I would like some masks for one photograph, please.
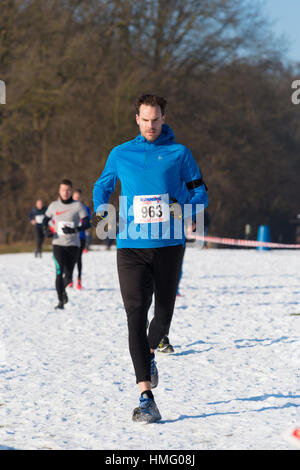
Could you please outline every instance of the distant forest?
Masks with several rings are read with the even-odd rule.
[[[110,151],[114,146],[136,137],[138,130],[135,121],[134,101],[142,93],[159,93],[168,100],[167,121],[176,135],[176,140],[190,148],[201,169],[208,187],[210,203],[207,209],[211,219],[210,235],[244,238],[246,223],[252,226],[251,238],[255,238],[258,225],[265,224],[271,225],[272,241],[294,242],[293,229],[289,222],[300,210],[299,180],[300,168],[300,107],[291,103],[292,81],[300,77],[300,71],[285,62],[283,44],[271,35],[267,19],[262,16],[257,1],[242,0],[1,0],[0,25],[0,79],[6,83],[6,105],[0,105],[0,244],[33,239],[33,231],[26,218],[36,199],[41,197],[46,205],[57,197],[58,184],[62,178],[68,178],[83,191],[84,201],[92,207],[92,186],[100,175]],[[120,186],[111,199],[117,205]]]

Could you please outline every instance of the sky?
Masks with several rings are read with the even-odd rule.
[[[300,29],[299,25],[300,11],[300,0],[265,0],[265,4],[263,11],[270,21],[276,20],[271,28],[275,35],[280,37],[284,35],[289,43],[289,47],[286,53],[287,60],[300,62]]]

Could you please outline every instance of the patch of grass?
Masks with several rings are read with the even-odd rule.
[[[34,253],[36,247],[36,243],[31,241],[28,242],[17,242],[9,244],[0,244],[0,254],[20,253],[24,253],[29,252]],[[51,241],[46,241],[44,242],[43,247],[43,252],[48,252],[52,250]]]

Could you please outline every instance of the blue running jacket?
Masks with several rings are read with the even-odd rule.
[[[160,135],[155,141],[150,142],[140,135],[134,139],[116,147],[111,151],[102,174],[95,184],[93,191],[94,212],[100,212],[106,209],[111,194],[119,178],[121,185],[120,210],[119,217],[119,232],[117,236],[117,248],[150,248],[184,244],[185,238],[183,227],[183,219],[190,217],[206,207],[208,203],[206,188],[203,183],[201,173],[189,149],[175,141],[174,133],[168,125],[164,124]],[[170,206],[173,202],[177,202],[177,210],[182,210],[181,215],[174,217],[170,214]]]

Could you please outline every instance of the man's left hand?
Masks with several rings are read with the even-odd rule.
[[[77,232],[76,228],[73,228],[71,227],[66,226],[62,228],[63,233],[66,234],[73,234]]]

